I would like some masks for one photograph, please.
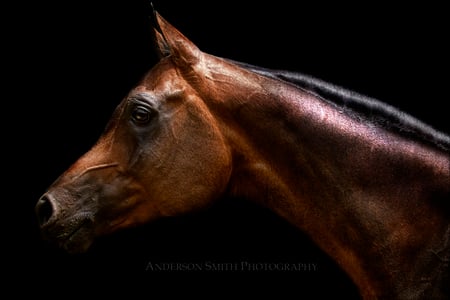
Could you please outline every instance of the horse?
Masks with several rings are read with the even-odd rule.
[[[167,217],[189,214],[205,209],[223,197],[235,197],[253,202],[272,211],[306,234],[349,275],[364,299],[447,299],[449,291],[450,227],[450,137],[390,105],[304,74],[268,69],[212,55],[203,51],[154,10],[152,31],[159,60],[118,105],[101,136],[94,145],[51,184],[36,204],[36,215],[43,238],[70,253],[86,253],[98,238]]]

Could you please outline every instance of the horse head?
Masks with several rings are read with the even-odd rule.
[[[97,237],[163,217],[180,215],[206,207],[222,194],[227,187],[231,169],[231,153],[208,107],[193,86],[200,81],[196,73],[203,67],[208,58],[195,45],[155,12],[154,35],[160,60],[129,93],[117,107],[103,133],[93,147],[81,157],[51,185],[36,205],[36,212],[43,236],[69,252],[85,252]]]

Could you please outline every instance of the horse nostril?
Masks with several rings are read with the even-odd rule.
[[[36,213],[38,221],[41,226],[45,225],[51,217],[54,211],[52,203],[50,197],[47,195],[43,195],[38,201],[36,205]]]

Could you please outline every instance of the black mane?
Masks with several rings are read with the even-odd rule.
[[[365,96],[355,92],[324,81],[305,74],[280,70],[273,70],[251,65],[250,64],[229,60],[231,62],[243,68],[259,74],[268,77],[283,81],[293,85],[305,91],[313,94],[338,107],[353,117],[365,120],[387,129],[394,130],[401,135],[416,139],[439,148],[445,151],[450,151],[450,136],[435,129],[410,115],[376,99]]]

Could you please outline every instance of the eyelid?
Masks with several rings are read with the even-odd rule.
[[[129,102],[133,103],[137,105],[143,105],[148,107],[151,109],[155,109],[157,103],[155,98],[147,93],[139,93],[129,97]]]
[[[136,105],[139,105],[147,107],[152,107],[151,103],[148,102],[143,99],[137,98],[135,97],[128,99],[129,103]]]

